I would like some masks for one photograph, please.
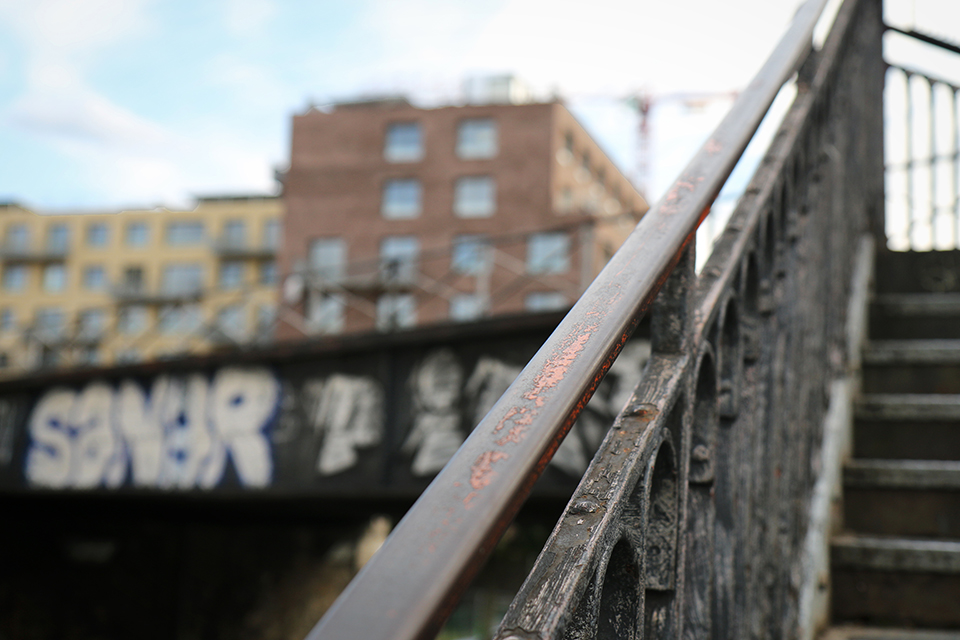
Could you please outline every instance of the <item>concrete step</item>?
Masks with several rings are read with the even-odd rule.
[[[938,460],[893,460],[889,459],[875,460],[853,459],[845,465],[843,474],[844,488],[880,488],[917,490],[936,489],[960,491],[960,461]]]
[[[871,342],[863,353],[863,388],[866,393],[917,394],[960,394],[960,340],[885,340]]]
[[[878,295],[872,302],[869,314],[869,337],[874,340],[931,339],[960,339],[960,293],[902,293]]]
[[[946,460],[960,460],[960,395],[936,394],[874,394],[864,396],[856,406],[853,437],[853,454],[855,458],[887,459]]]
[[[869,393],[863,395],[856,407],[856,415],[857,419],[915,421],[950,421],[960,423],[960,394]]]
[[[833,618],[837,620],[899,625],[950,628],[960,627],[960,540],[943,540],[855,535],[841,535],[832,540],[831,557]]]
[[[844,534],[834,538],[831,543],[831,563],[836,567],[890,571],[919,572],[960,575],[960,540],[874,536]]]
[[[885,459],[863,460],[853,459],[844,468],[844,496],[843,507],[845,528],[858,533],[903,536],[954,537],[960,539],[960,462],[939,460],[901,460]]]
[[[888,364],[955,364],[960,363],[960,340],[954,339],[910,339],[908,340],[875,340],[870,342],[863,353],[863,363],[871,365]]]

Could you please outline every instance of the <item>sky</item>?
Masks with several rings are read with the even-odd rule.
[[[629,176],[637,177],[637,119],[628,99],[642,90],[654,98],[651,194],[657,197],[731,105],[723,97],[693,106],[676,96],[685,92],[722,94],[744,87],[769,54],[799,5],[794,0],[595,0],[591,3],[557,0],[356,0],[352,2],[261,0],[0,0],[0,201],[16,201],[42,211],[190,206],[194,196],[275,191],[274,169],[287,163],[291,116],[309,107],[372,94],[407,93],[415,103],[429,106],[458,101],[464,77],[508,73],[518,75],[541,99],[560,96]],[[941,34],[947,26],[960,31],[960,3],[953,0],[898,0],[899,19]]]

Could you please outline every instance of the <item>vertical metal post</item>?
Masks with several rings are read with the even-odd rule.
[[[938,163],[936,136],[936,93],[935,82],[927,77],[929,92],[929,102],[930,168],[930,177],[929,181],[930,187],[930,238],[932,247],[936,249],[936,224],[939,217],[937,202],[936,178]]]
[[[958,117],[957,110],[958,104],[957,97],[958,89],[953,89],[951,96],[951,118],[954,148],[952,158],[952,190],[953,199],[952,234],[953,248],[960,248],[960,127],[958,127]]]
[[[906,88],[906,160],[905,164],[906,174],[907,233],[908,245],[913,246],[914,217],[913,204],[913,175],[914,171],[913,154],[913,130],[912,77],[911,72],[905,72]]]

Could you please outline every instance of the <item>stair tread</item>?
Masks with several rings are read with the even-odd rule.
[[[840,534],[831,540],[831,565],[838,567],[847,567],[878,570],[954,574],[960,573],[960,540],[919,538],[891,537],[851,534]]]
[[[864,364],[909,364],[913,363],[928,364],[951,364],[960,362],[960,339],[918,339],[914,340],[881,340],[871,341],[864,350],[862,360]]]
[[[942,420],[960,420],[960,394],[893,394],[877,393],[863,395],[857,404],[856,411],[857,417],[876,419],[919,419]]]
[[[876,627],[857,625],[839,625],[828,628],[821,637],[821,640],[960,640],[960,630]]]
[[[888,315],[949,315],[960,314],[960,293],[900,293],[896,294],[883,294],[875,297],[874,304],[883,308],[883,312]]]
[[[880,487],[904,489],[937,489],[960,490],[960,461],[946,460],[864,459],[853,459],[844,466],[843,479],[845,487]]]

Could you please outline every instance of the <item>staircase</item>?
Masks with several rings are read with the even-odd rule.
[[[833,623],[837,625],[827,637],[905,639],[960,638],[960,286],[948,273],[956,274],[957,252],[942,253],[881,255],[877,265],[876,290],[870,309],[869,341],[862,358],[862,389],[855,416],[852,455],[843,472],[843,531],[832,540],[831,555]]]

